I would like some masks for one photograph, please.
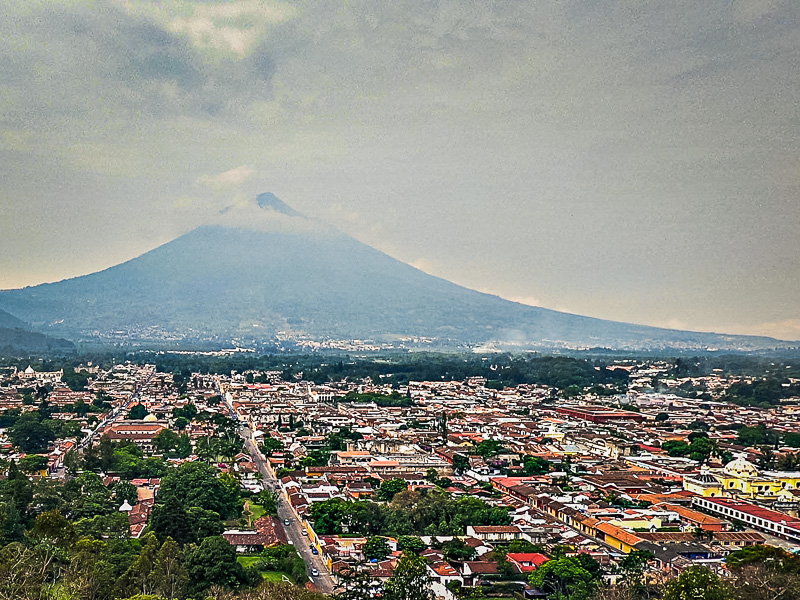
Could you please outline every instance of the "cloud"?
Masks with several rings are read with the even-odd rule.
[[[142,2],[133,2],[128,4],[128,11],[134,14],[146,14],[163,23],[168,30],[188,36],[195,47],[216,52],[229,53],[239,58],[246,57],[268,29],[289,21],[298,14],[298,9],[286,3],[263,0],[238,0],[237,2],[193,4],[180,3],[158,6],[148,0]]]
[[[267,233],[288,234],[342,235],[338,231],[320,221],[303,216],[288,215],[272,208],[265,208],[259,207],[254,199],[250,198],[244,199],[239,198],[212,217],[205,220],[205,224]]]
[[[238,187],[253,177],[257,172],[247,165],[242,165],[215,175],[203,175],[198,179],[198,183],[203,186],[217,191],[228,190]]]
[[[90,257],[140,253],[143,233],[154,242],[167,240],[252,192],[261,178],[281,196],[386,252],[409,260],[424,256],[416,265],[470,286],[506,291],[514,300],[631,321],[669,323],[721,330],[726,323],[792,333],[791,318],[800,313],[798,165],[800,133],[796,116],[800,71],[796,68],[800,7],[794,0],[637,2],[489,2],[461,0],[391,2],[318,0],[314,2],[145,0],[0,2],[0,162],[6,167],[0,190],[2,253],[9,256],[6,281],[78,260],[88,270]],[[116,225],[113,231],[94,225],[101,218]]]

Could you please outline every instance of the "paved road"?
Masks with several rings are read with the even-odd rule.
[[[279,490],[278,505],[278,516],[284,526],[288,538],[305,562],[309,577],[322,593],[329,594],[333,592],[336,585],[328,570],[327,565],[321,555],[314,555],[311,550],[309,538],[303,535],[303,527],[300,518]],[[266,464],[265,458],[252,440],[250,429],[242,423],[239,430],[245,442],[245,446],[263,476],[263,485],[269,489],[275,489],[279,486],[279,482],[271,473]],[[316,568],[320,575],[313,577],[311,573],[311,568]],[[285,525],[285,520],[289,520],[289,526]],[[229,405],[233,416],[235,414]]]
[[[141,392],[144,387],[154,376],[154,371],[143,381],[138,383],[136,388],[132,394],[120,405],[112,409],[86,438],[80,441],[77,446],[77,450],[81,452],[88,446],[92,444],[94,438],[108,425],[114,422],[120,415],[122,411],[126,409],[134,402],[139,400]]]

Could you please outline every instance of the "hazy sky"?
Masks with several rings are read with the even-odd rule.
[[[600,317],[649,324],[800,339],[800,4],[795,0],[501,1],[199,2],[178,1],[80,2],[0,0],[0,287],[18,287],[90,272],[126,260],[210,220],[221,207],[270,190],[290,205],[427,272],[511,299]]]

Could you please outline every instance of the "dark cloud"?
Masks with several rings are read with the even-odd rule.
[[[276,71],[276,64],[271,52],[271,46],[266,44],[262,44],[253,51],[245,60],[247,67],[247,72],[259,82],[270,82],[274,76]]]
[[[196,58],[187,40],[167,32],[153,24],[145,21],[126,22],[121,26],[117,23],[109,30],[108,34],[101,37],[104,43],[98,50],[123,58],[117,74],[120,79],[136,83],[140,80],[151,81],[172,81],[184,88],[196,88],[202,86],[206,77],[198,67]]]

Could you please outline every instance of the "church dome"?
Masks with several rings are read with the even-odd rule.
[[[156,416],[152,414],[149,414],[144,417],[143,421],[148,422],[153,422],[157,421],[157,417]]]
[[[724,473],[737,477],[758,477],[758,471],[754,465],[746,460],[745,454],[741,454],[734,460],[726,464],[724,468]]]
[[[704,484],[718,484],[718,480],[714,477],[706,466],[702,466],[700,474],[692,478],[696,482]]]

